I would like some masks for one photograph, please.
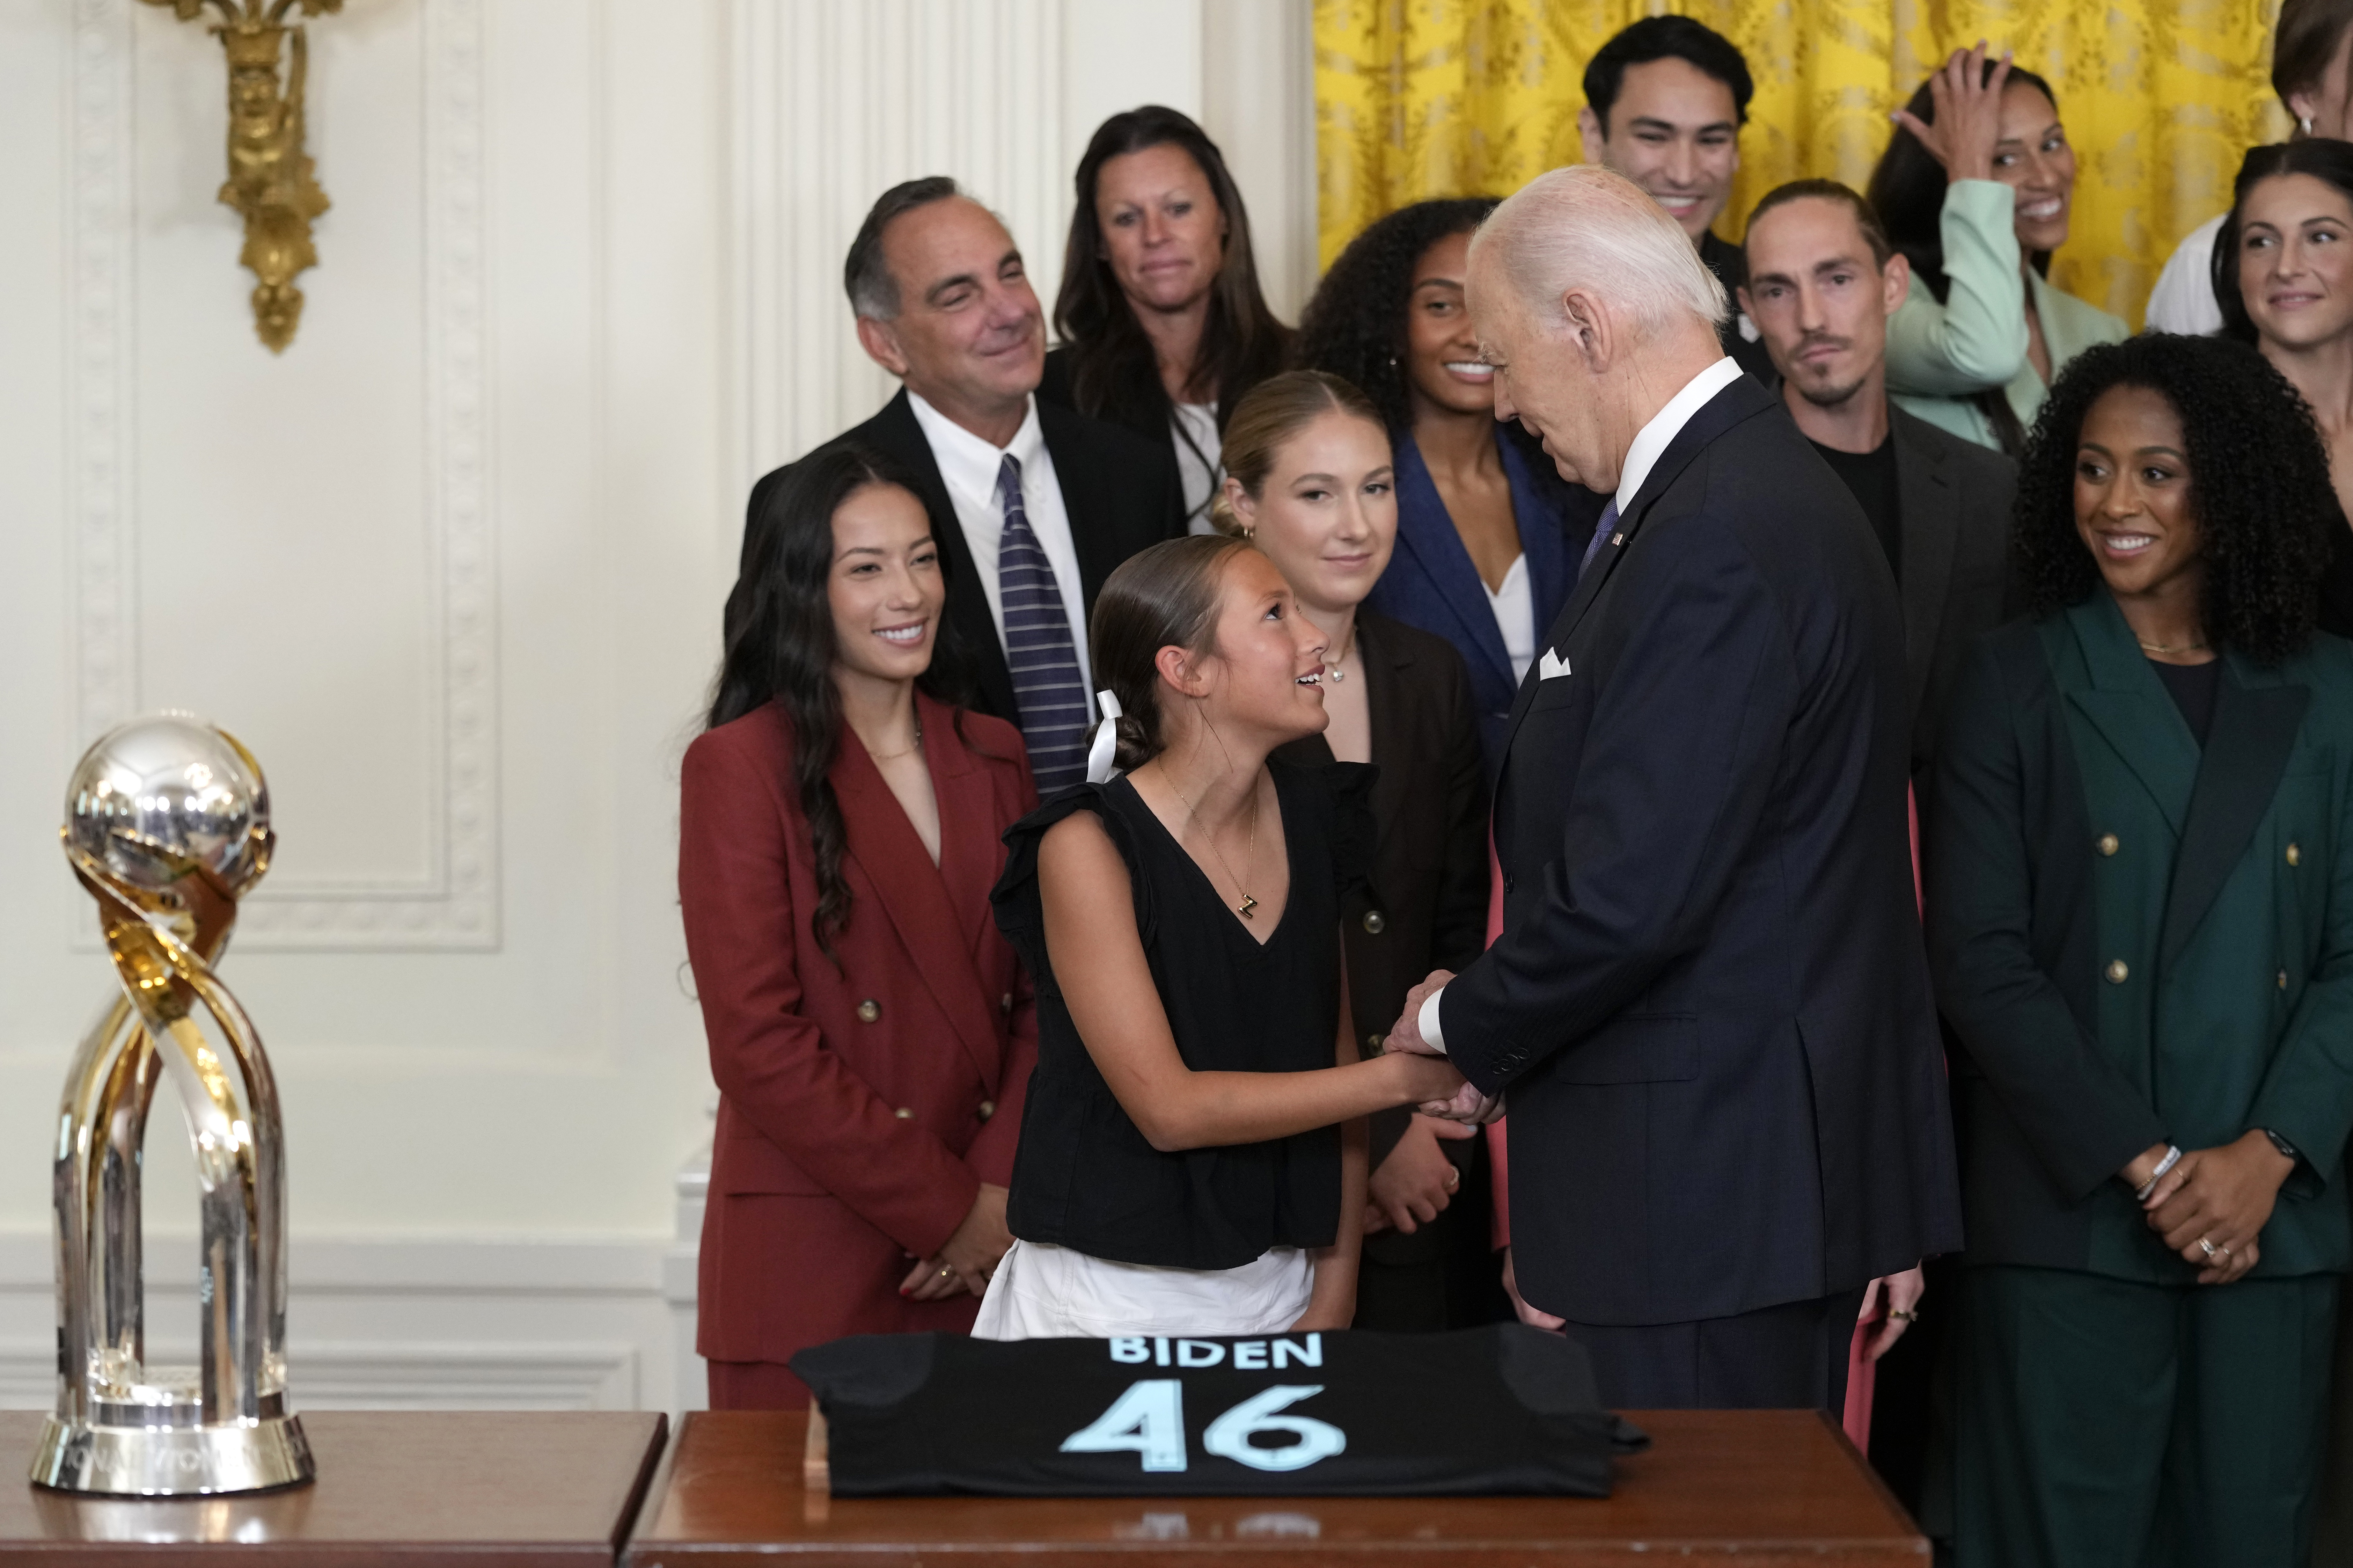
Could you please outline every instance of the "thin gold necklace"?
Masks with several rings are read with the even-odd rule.
[[[2186,645],[2167,645],[2144,641],[2139,641],[2138,646],[2146,651],[2163,654],[2173,654],[2195,651],[2206,651],[2210,644],[2201,641]]]
[[[876,763],[896,760],[913,754],[923,750],[923,734],[920,714],[916,714],[913,722],[913,743],[902,751],[885,753],[870,751],[870,759]]]
[[[1181,803],[1186,805],[1190,823],[1202,832],[1214,856],[1229,879],[1243,892],[1241,900],[1235,911],[1244,920],[1252,920],[1258,901],[1241,879],[1235,875],[1217,845],[1213,835],[1200,823],[1191,803],[1169,776],[1170,790],[1178,795]],[[1255,864],[1255,831],[1258,819],[1258,783],[1252,780],[1250,838],[1250,863]]]

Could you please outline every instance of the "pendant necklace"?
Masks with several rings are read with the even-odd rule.
[[[1168,781],[1173,793],[1177,793],[1181,803],[1187,805],[1189,821],[1201,831],[1218,862],[1236,887],[1242,890],[1242,900],[1235,908],[1237,913],[1245,920],[1253,920],[1258,901],[1240,878],[1236,876],[1215,842],[1214,835],[1200,824],[1196,812],[1181,790],[1176,790],[1172,778]],[[1250,834],[1250,861],[1255,863],[1255,832],[1258,817],[1258,792],[1255,779],[1253,783]]]
[[[1335,684],[1345,682],[1345,676],[1342,668],[1349,647],[1353,646],[1356,628],[1352,620],[1345,644],[1341,650],[1338,658],[1324,666],[1324,671]]]

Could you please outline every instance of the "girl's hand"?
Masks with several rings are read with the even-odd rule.
[[[1989,76],[1986,68],[1988,44],[1981,39],[1971,51],[1955,50],[1944,68],[1930,78],[1934,123],[1924,121],[1901,108],[1891,118],[1913,134],[1947,171],[1950,180],[1993,179],[1992,157],[2000,136],[2000,104],[2010,68],[2011,54],[2006,50]]]
[[[1916,1319],[1918,1304],[1925,1295],[1926,1284],[1924,1268],[1918,1265],[1902,1273],[1871,1281],[1861,1313],[1862,1321],[1870,1322],[1880,1301],[1883,1299],[1886,1309],[1880,1331],[1866,1342],[1866,1359],[1874,1363],[1889,1351]]]
[[[1392,1227],[1409,1236],[1448,1207],[1460,1184],[1460,1173],[1440,1146],[1440,1140],[1461,1141],[1479,1135],[1476,1127],[1418,1115],[1411,1118],[1406,1131],[1370,1177],[1366,1221],[1367,1232]]]

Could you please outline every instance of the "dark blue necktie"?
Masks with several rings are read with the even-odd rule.
[[[1021,729],[1040,795],[1049,795],[1084,777],[1085,692],[1068,615],[1053,570],[1026,516],[1018,460],[1008,453],[1002,460],[997,489],[1004,518],[997,563],[1006,654],[1016,695]]]
[[[1598,522],[1580,562],[1579,572],[1580,577],[1592,562],[1615,528],[1620,519],[1619,508],[1613,498]]]

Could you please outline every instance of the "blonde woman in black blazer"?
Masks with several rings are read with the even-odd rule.
[[[1332,637],[1324,680],[1330,727],[1276,753],[1296,763],[1370,762],[1378,769],[1372,800],[1378,833],[1372,880],[1344,910],[1343,935],[1352,1016],[1372,1031],[1401,1012],[1407,991],[1436,967],[1460,968],[1483,947],[1487,908],[1486,789],[1472,691],[1461,656],[1443,638],[1358,607],[1389,561],[1398,525],[1391,450],[1385,429],[1369,403],[1345,381],[1319,373],[1292,372],[1262,383],[1240,402],[1228,424],[1219,526],[1250,536],[1289,581],[1301,610]],[[1397,1110],[1372,1118],[1372,1179],[1355,1321],[1358,1328],[1420,1331],[1459,1327],[1509,1316],[1488,1234],[1484,1142],[1472,1129]],[[1369,1053],[1381,1046],[1376,1032],[1362,1042]]]

